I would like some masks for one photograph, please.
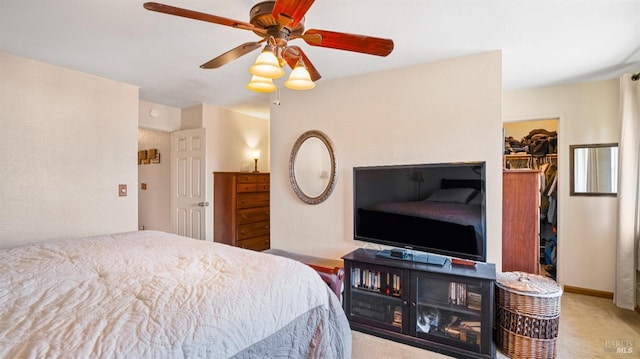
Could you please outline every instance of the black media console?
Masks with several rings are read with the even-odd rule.
[[[359,249],[343,257],[345,266],[345,286],[344,307],[350,322],[352,329],[460,358],[495,358],[496,352],[493,336],[495,265],[487,263],[462,261],[434,255],[433,264],[429,263],[428,254],[419,252],[410,260],[399,259],[396,253],[366,249]]]

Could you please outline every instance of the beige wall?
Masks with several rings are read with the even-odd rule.
[[[281,105],[271,105],[271,177],[272,246],[306,254],[338,258],[357,247],[365,244],[353,241],[353,204],[352,171],[354,166],[430,163],[460,161],[487,161],[487,211],[488,261],[501,265],[502,160],[501,65],[501,52],[491,52],[482,54],[337,80],[319,81],[315,89],[307,92],[295,92],[285,89],[281,90]],[[308,205],[298,199],[292,189],[288,177],[288,163],[292,146],[301,134],[314,128],[327,134],[335,146],[338,162],[338,184],[328,200],[318,205]]]
[[[618,80],[610,80],[573,85],[504,92],[503,113],[505,121],[559,117],[558,144],[559,163],[558,182],[559,197],[558,206],[558,280],[565,285],[611,292],[614,292],[616,227],[617,210],[615,197],[599,197],[569,196],[569,146],[576,144],[603,143],[619,142],[620,132],[620,122],[618,116],[619,86]]]
[[[28,242],[137,230],[137,145],[138,89],[134,86],[6,54],[0,52],[0,141],[4,149],[0,152],[0,246],[9,246]],[[127,184],[129,191],[128,197],[118,197],[118,184]]]
[[[203,127],[207,128],[207,144],[210,150],[209,154],[213,154],[208,161],[211,171],[254,171],[254,161],[251,155],[252,150],[260,150],[260,156],[257,169],[261,172],[270,172],[270,137],[269,120],[262,119],[210,105],[204,104],[203,109]]]

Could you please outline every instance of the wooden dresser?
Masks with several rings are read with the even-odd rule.
[[[502,272],[521,271],[535,274],[539,274],[539,260],[540,256],[539,239],[540,211],[540,170],[505,170],[503,174],[503,215],[502,238]]]
[[[260,251],[270,249],[270,175],[266,173],[224,172],[214,172],[214,241],[252,250]]]

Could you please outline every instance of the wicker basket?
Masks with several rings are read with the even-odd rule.
[[[561,287],[552,279],[537,275],[521,272],[498,273],[496,282],[497,290],[497,320],[498,332],[497,339],[498,345],[504,354],[511,358],[556,358],[556,342],[559,328]]]

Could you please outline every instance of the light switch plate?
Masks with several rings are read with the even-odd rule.
[[[127,196],[127,185],[125,184],[120,184],[118,187],[118,192],[119,196]]]

